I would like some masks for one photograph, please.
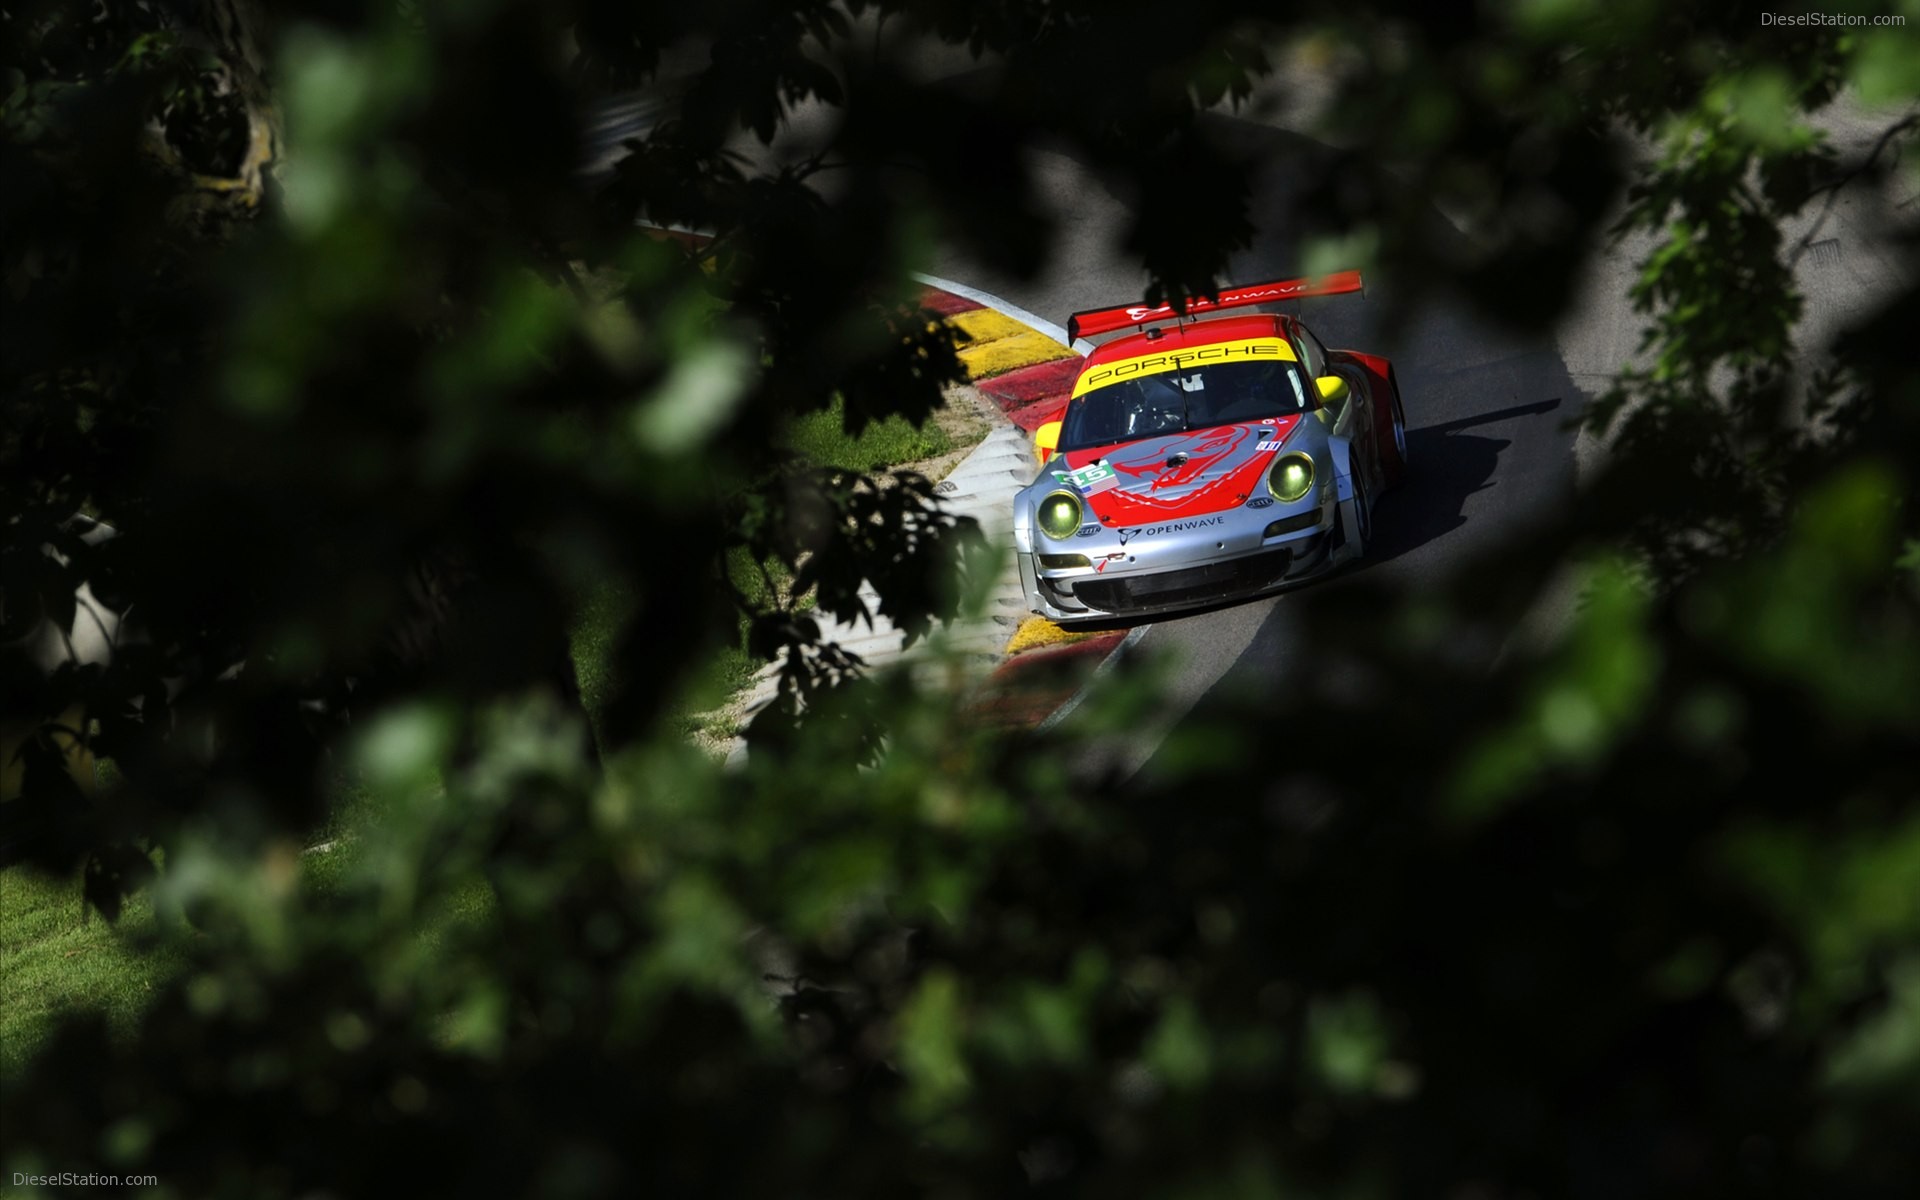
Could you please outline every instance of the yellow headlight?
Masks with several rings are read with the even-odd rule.
[[[1038,504],[1036,518],[1040,529],[1049,537],[1055,540],[1064,540],[1075,535],[1082,522],[1082,509],[1079,497],[1075,493],[1063,490],[1050,493]]]
[[[1289,503],[1297,501],[1306,495],[1311,489],[1314,475],[1312,460],[1307,454],[1296,452],[1283,456],[1277,460],[1269,472],[1268,481],[1270,490],[1278,500]]]

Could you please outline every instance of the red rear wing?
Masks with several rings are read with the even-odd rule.
[[[1198,297],[1188,300],[1185,314],[1176,313],[1171,304],[1155,306],[1135,305],[1077,312],[1070,317],[1067,326],[1070,341],[1156,321],[1244,306],[1309,297],[1343,294],[1364,290],[1361,273],[1355,269],[1312,279],[1297,279],[1264,283],[1222,290],[1216,300]]]

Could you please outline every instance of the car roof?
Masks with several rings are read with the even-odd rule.
[[[1285,315],[1260,313],[1191,321],[1119,337],[1095,347],[1087,357],[1088,366],[1151,353],[1200,347],[1221,342],[1266,337],[1289,338],[1291,317]]]

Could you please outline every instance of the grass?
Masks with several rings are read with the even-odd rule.
[[[59,880],[14,869],[0,872],[0,1079],[15,1078],[56,1021],[71,1012],[98,1011],[118,1033],[130,1033],[153,995],[185,964],[177,940],[168,936],[182,930],[164,928],[148,893],[130,897],[116,923],[82,910],[80,872]],[[360,850],[380,820],[379,797],[363,788],[348,787],[326,827],[315,835],[318,849],[300,856],[302,892],[318,898],[336,890],[357,864]],[[430,944],[460,924],[483,920],[495,902],[487,880],[476,877],[447,898],[419,933]]]
[[[621,626],[632,617],[635,602],[631,591],[609,583],[594,590],[584,602],[570,640],[582,704],[597,733],[618,680],[616,641]],[[745,652],[745,622],[740,623],[737,641],[723,647],[687,689],[667,718],[683,737],[708,726],[707,713],[724,705],[733,694],[750,682],[758,663]],[[751,561],[744,553],[737,555],[736,581],[751,590],[759,588],[757,573],[749,577]]]
[[[784,439],[792,450],[816,464],[838,466],[866,473],[937,456],[953,448],[953,441],[944,428],[932,420],[917,428],[898,414],[871,424],[856,437],[843,430],[844,406],[837,396],[830,408],[795,419],[786,428]]]
[[[91,1009],[102,1012],[116,1029],[130,1029],[155,989],[164,983],[180,963],[176,951],[152,935],[160,932],[159,921],[147,896],[132,897],[115,924],[82,910],[80,873],[65,879],[49,879],[16,869],[0,872],[0,1077],[11,1077],[22,1068],[53,1021],[70,1010]]]
[[[603,583],[587,596],[570,639],[570,646],[583,705],[597,727],[617,680],[615,669],[615,639],[619,629],[632,616],[636,600],[630,592],[613,583]]]

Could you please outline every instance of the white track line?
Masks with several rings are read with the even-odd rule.
[[[1026,325],[1084,356],[1093,348],[1093,344],[1083,339],[1076,343],[1071,342],[1064,327],[1050,322],[998,296],[973,288],[961,283],[921,273],[914,273],[913,278],[924,284],[970,299]]]

